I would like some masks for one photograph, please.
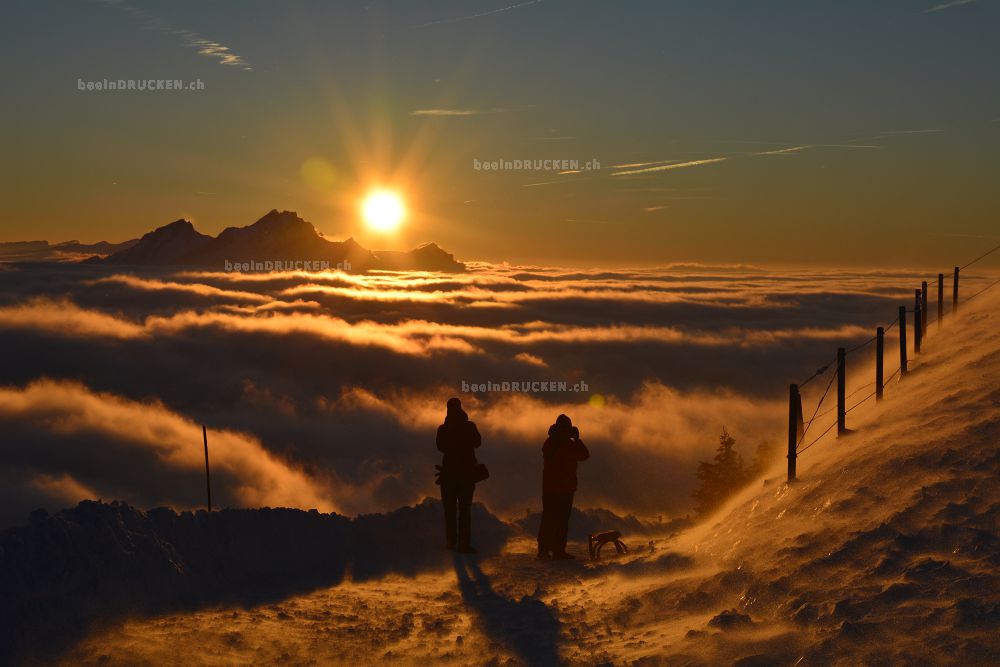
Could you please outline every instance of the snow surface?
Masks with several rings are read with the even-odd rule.
[[[909,376],[888,386],[884,403],[866,402],[847,416],[854,433],[839,439],[831,433],[800,457],[798,483],[787,485],[778,467],[705,522],[673,537],[624,536],[635,548],[628,557],[600,562],[537,562],[529,537],[516,538],[497,558],[455,558],[447,570],[355,581],[254,607],[231,607],[135,620],[86,638],[65,655],[65,663],[195,664],[268,663],[511,664],[737,664],[741,665],[992,664],[1000,663],[1000,542],[998,538],[1000,451],[1000,316],[1000,289],[964,306],[960,319],[931,330]]]

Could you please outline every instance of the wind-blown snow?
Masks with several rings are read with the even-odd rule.
[[[854,434],[838,439],[832,434],[801,455],[798,483],[788,486],[780,468],[746,491],[709,520],[677,536],[657,538],[651,548],[635,536],[624,536],[635,549],[627,558],[597,564],[536,562],[529,537],[514,542],[500,558],[456,559],[448,572],[354,582],[246,610],[224,609],[135,621],[88,638],[67,655],[66,662],[284,662],[425,664],[550,663],[802,665],[911,664],[996,664],[1000,659],[1000,544],[997,521],[1000,514],[1000,340],[997,336],[999,295],[989,293],[964,307],[961,318],[931,332],[908,377],[888,387],[883,404],[866,403],[848,415]]]

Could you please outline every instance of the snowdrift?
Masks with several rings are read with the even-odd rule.
[[[51,516],[36,511],[28,525],[0,532],[0,664],[8,664],[12,658],[59,647],[98,625],[138,615],[224,604],[251,605],[334,584],[348,576],[355,581],[392,573],[410,575],[450,563],[442,546],[442,514],[439,502],[429,499],[417,506],[352,519],[334,514],[279,508],[178,513],[164,507],[143,512],[124,504],[87,501]],[[477,503],[473,517],[477,549],[486,555],[499,553],[511,529]]]
[[[1000,664],[1000,484],[1000,314],[1000,295],[987,293],[940,329],[932,327],[909,375],[887,388],[885,402],[869,402],[849,415],[850,435],[825,437],[799,458],[799,482],[785,485],[783,471],[775,469],[771,480],[744,492],[711,520],[689,531],[671,546],[711,571],[673,579],[629,598],[624,604],[609,611],[617,624],[639,640],[628,658],[656,657],[669,663],[765,665],[948,664]],[[864,364],[865,383],[872,366]]]
[[[674,533],[689,527],[692,523],[689,518],[677,518],[664,523],[653,522],[641,519],[632,514],[621,516],[609,510],[601,508],[578,509],[574,507],[571,512],[568,540],[586,543],[590,534],[610,530],[617,530],[634,543],[638,540],[651,537]],[[537,535],[541,520],[541,512],[534,512],[513,522],[526,535],[532,537]]]

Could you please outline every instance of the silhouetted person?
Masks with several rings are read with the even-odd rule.
[[[568,525],[577,484],[577,463],[589,458],[589,452],[568,416],[561,414],[549,429],[549,435],[543,446],[543,487],[542,492],[543,508],[538,537],[538,558],[573,559],[566,551]]]
[[[481,445],[481,437],[475,424],[464,411],[458,398],[450,398],[447,403],[447,416],[437,432],[436,442],[438,450],[444,453],[440,470],[440,481],[442,501],[444,507],[447,548],[463,553],[476,553],[470,544],[471,522],[471,507],[475,486],[475,469],[478,464],[474,450]]]

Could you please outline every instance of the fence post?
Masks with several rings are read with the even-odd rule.
[[[801,398],[799,393],[797,384],[791,384],[789,392],[789,411],[787,452],[788,466],[788,482],[793,482],[796,478],[796,467],[798,439],[801,437],[802,425],[802,419]]]
[[[207,501],[207,507],[209,514],[212,510],[210,477],[209,462],[207,438],[207,429],[203,423],[203,435],[205,459],[206,475]]]
[[[877,327],[876,344],[876,367],[875,372],[876,394],[876,401],[880,401],[883,399],[884,379],[883,371],[884,367],[883,363],[884,359],[884,327]]]
[[[937,312],[937,325],[939,329],[943,321],[944,313],[943,303],[944,285],[944,278],[943,273],[939,273],[938,278]]]
[[[953,291],[952,300],[953,305],[952,310],[952,314],[957,314],[958,310],[959,286],[959,279],[960,267],[954,267]]]
[[[927,281],[922,281],[921,292],[921,327],[923,336],[927,334],[928,301],[928,285]]]
[[[914,317],[914,332],[915,354],[920,353],[921,349],[922,336],[921,317],[921,293],[918,288],[915,292]]]
[[[846,384],[845,380],[846,354],[845,348],[841,347],[837,350],[837,424],[838,437],[846,432],[845,418],[846,420],[845,394]]]
[[[900,377],[904,376],[908,373],[907,366],[907,353],[906,330],[906,310],[905,306],[900,306],[898,318],[899,338],[900,364]]]

